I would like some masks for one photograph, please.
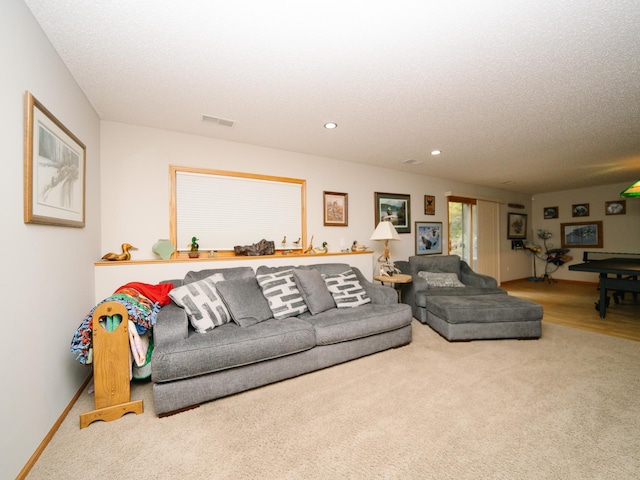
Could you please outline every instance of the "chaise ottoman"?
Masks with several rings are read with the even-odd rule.
[[[536,339],[541,337],[541,322],[543,315],[542,306],[527,300],[503,294],[492,294],[488,295],[452,296],[430,296],[427,305],[427,324],[433,329],[449,341],[466,341],[484,339]]]

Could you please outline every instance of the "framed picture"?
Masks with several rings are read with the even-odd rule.
[[[429,195],[425,195],[424,198],[424,211],[425,215],[435,215],[435,196]]]
[[[415,222],[415,241],[416,239],[415,249],[416,255],[437,254],[442,254],[442,222]]]
[[[589,216],[589,204],[587,203],[585,204],[576,204],[572,205],[572,216],[575,217],[584,217]]]
[[[527,214],[512,213],[508,213],[508,223],[507,227],[508,239],[526,239],[527,227]]]
[[[382,219],[391,221],[398,233],[411,233],[410,204],[410,195],[385,193],[375,192],[375,227]]]
[[[86,146],[74,135],[30,93],[25,92],[24,196],[24,222],[29,223],[75,227],[85,227],[85,180]]]
[[[555,207],[545,207],[543,210],[543,215],[544,219],[551,219],[558,218],[559,214],[559,210],[557,206]]]
[[[573,248],[588,247],[603,248],[603,221],[592,221],[590,222],[561,223],[561,248]]]
[[[605,202],[605,211],[606,215],[621,215],[626,214],[626,200],[619,200],[613,201]]]
[[[324,226],[348,226],[348,193],[330,192],[324,191],[323,196]]]

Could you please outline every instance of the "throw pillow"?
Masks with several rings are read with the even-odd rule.
[[[341,274],[329,274],[323,275],[324,281],[334,300],[338,308],[348,308],[360,306],[372,302],[364,289],[361,285],[356,275],[351,269]]]
[[[332,294],[329,291],[322,276],[318,270],[314,269],[294,269],[293,272],[294,279],[307,306],[311,314],[314,315],[336,307]]]
[[[185,309],[191,324],[197,333],[203,333],[231,321],[231,317],[216,288],[216,283],[224,280],[223,275],[218,273],[199,281],[187,284],[173,289],[169,292],[169,296],[176,304]]]
[[[256,275],[256,279],[262,290],[263,295],[267,299],[269,306],[274,318],[280,319],[298,315],[308,310],[308,308],[295,282],[292,270],[285,270],[267,274],[260,274]]]
[[[242,327],[247,327],[272,318],[272,314],[267,301],[263,295],[255,277],[232,280],[220,281],[216,286],[224,302],[231,314],[233,321]]]
[[[465,287],[465,285],[459,281],[457,275],[454,273],[437,273],[433,272],[419,271],[418,275],[426,280],[429,288],[438,287]]]

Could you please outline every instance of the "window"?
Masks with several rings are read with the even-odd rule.
[[[285,235],[288,240],[287,248],[291,248],[294,241],[300,239],[299,249],[306,244],[305,180],[223,171],[170,166],[171,189],[170,224],[171,239],[179,253],[189,251],[192,236],[197,238],[201,250],[213,250],[232,253],[234,246],[254,244],[263,239],[274,241],[276,249],[286,248],[281,242]]]

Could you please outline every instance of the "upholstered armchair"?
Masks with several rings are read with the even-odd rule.
[[[462,296],[477,295],[506,294],[506,291],[498,287],[496,279],[492,277],[474,272],[465,261],[456,255],[446,255],[442,256],[415,256],[409,257],[408,261],[396,261],[395,265],[402,273],[411,275],[412,283],[402,285],[402,302],[411,306],[414,317],[423,323],[427,323],[427,304],[431,296]]]

